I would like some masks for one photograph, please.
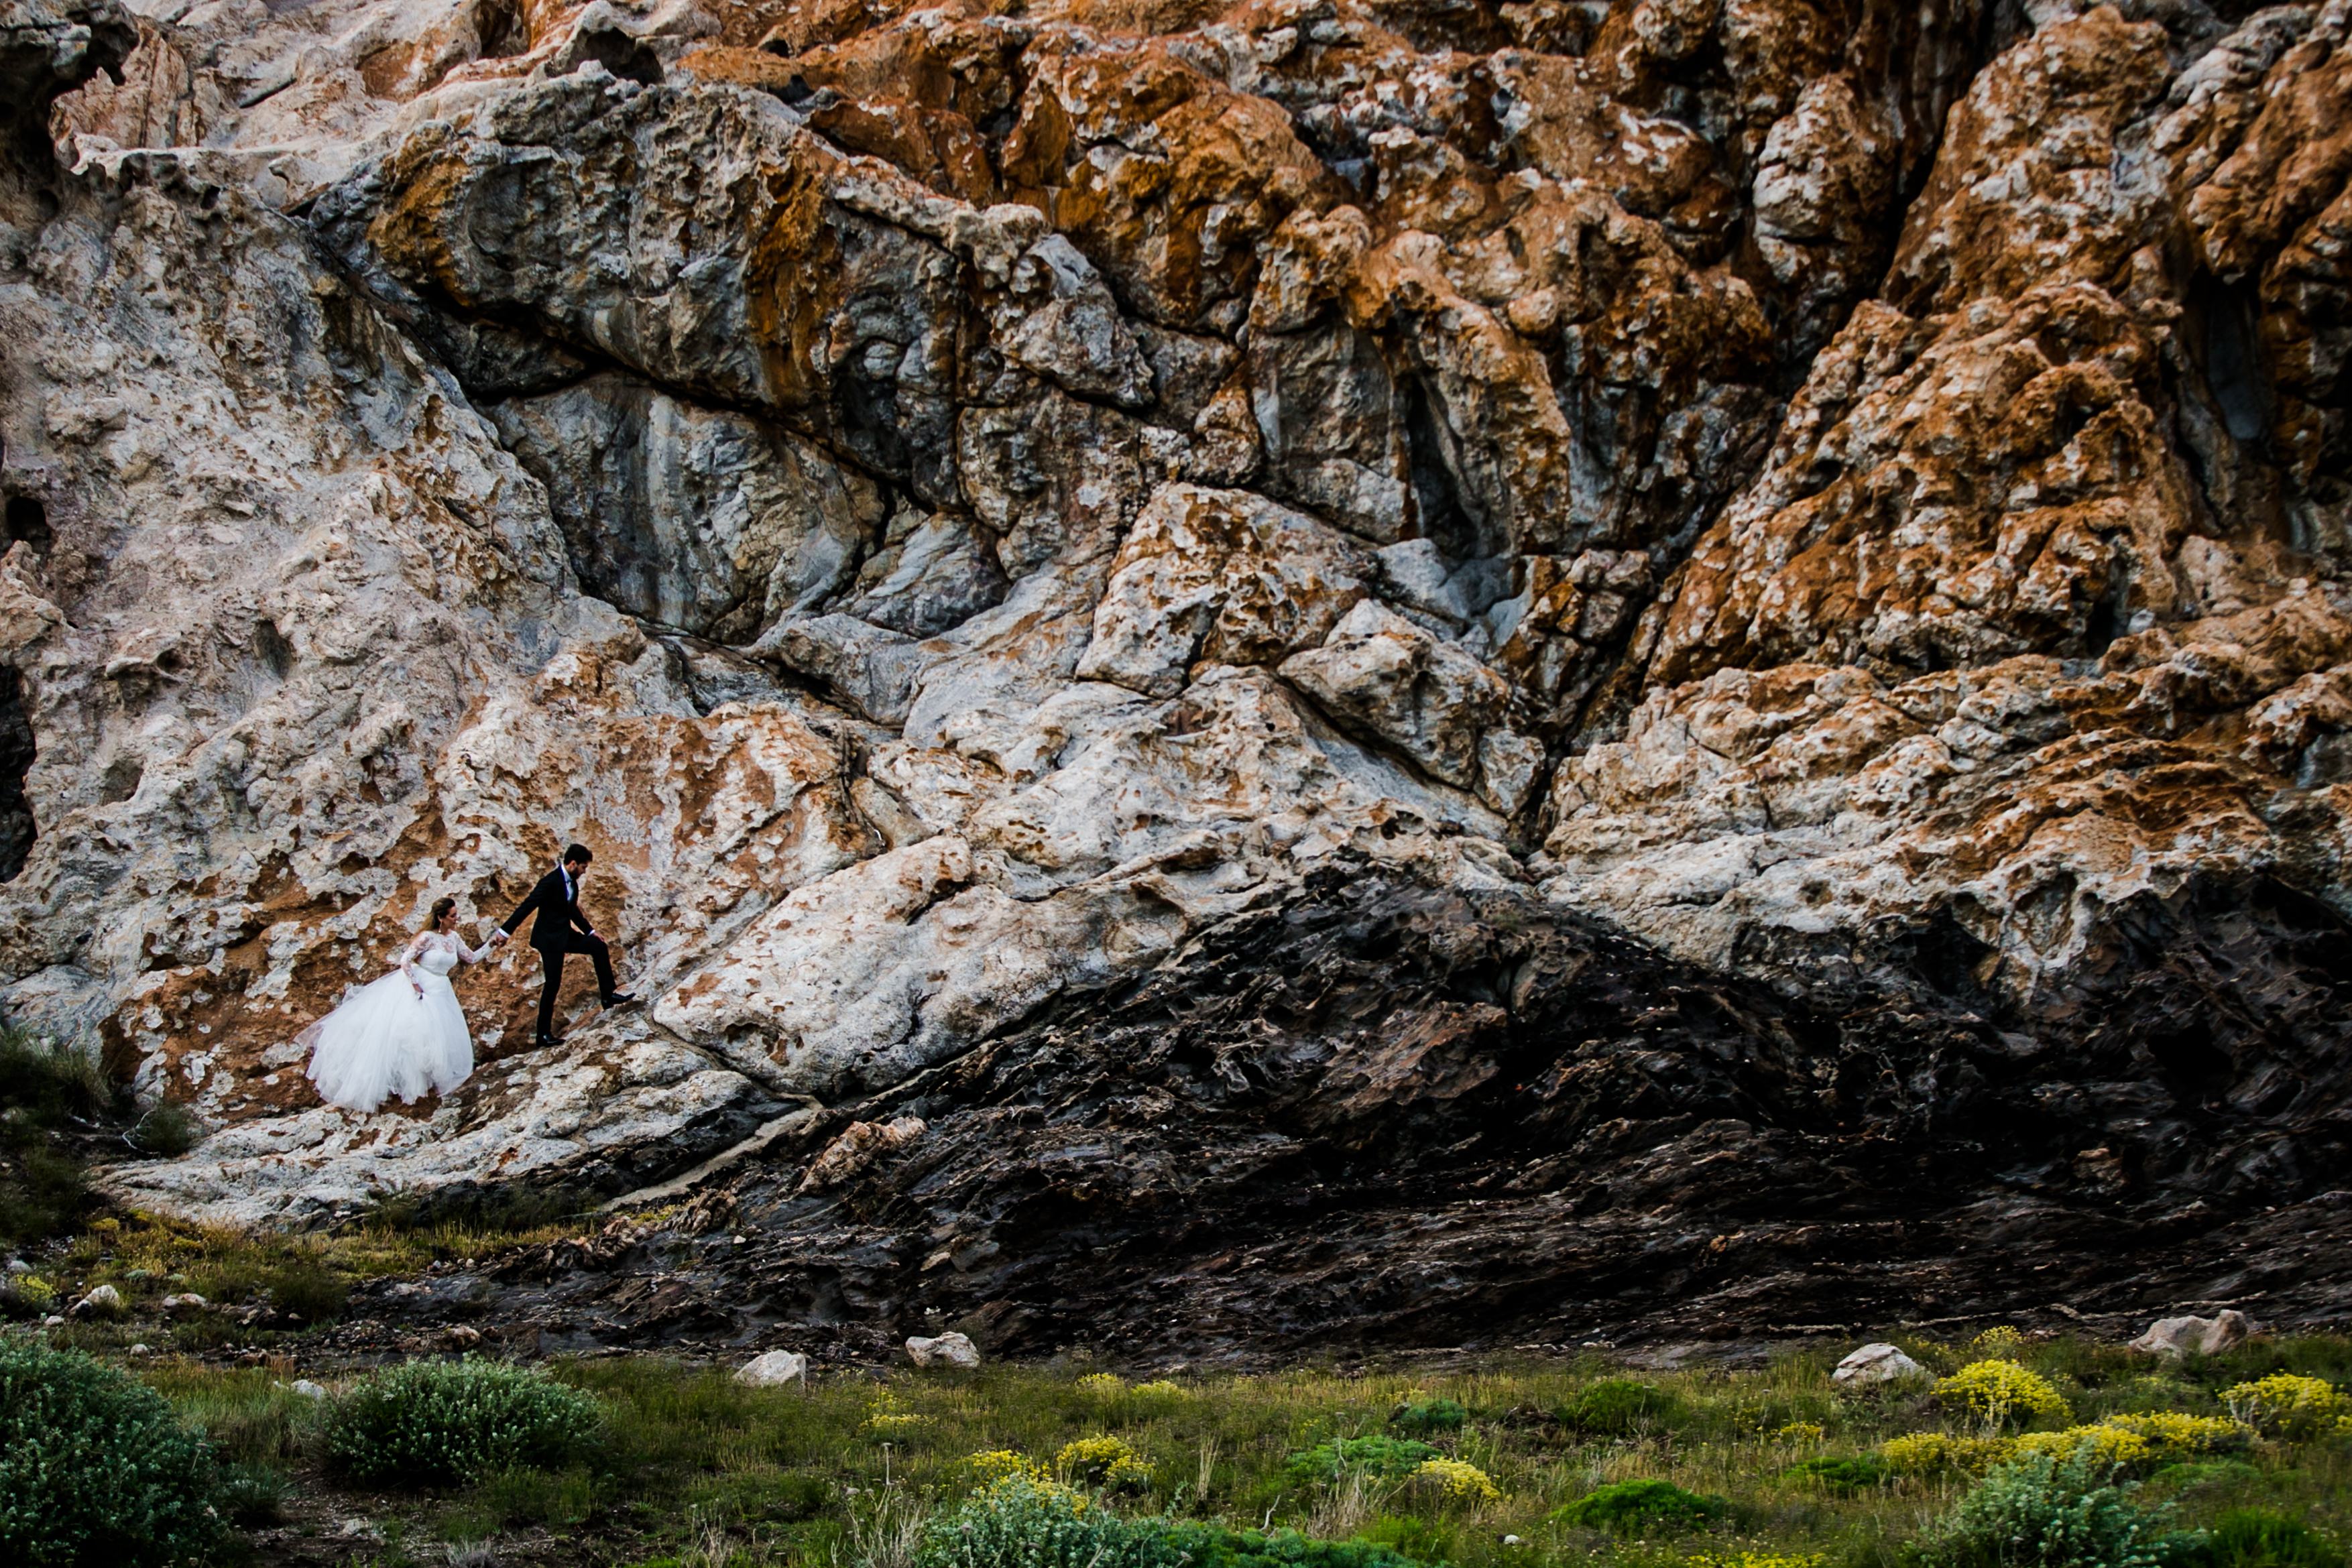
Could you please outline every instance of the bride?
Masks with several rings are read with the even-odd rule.
[[[426,1092],[447,1094],[470,1076],[474,1060],[467,1022],[448,977],[458,962],[478,963],[491,949],[471,950],[455,935],[455,899],[444,896],[432,904],[429,924],[404,949],[396,968],[350,995],[331,1014],[309,1027],[297,1040],[313,1052],[308,1074],[324,1100],[350,1110],[371,1113],[394,1094],[409,1103]]]

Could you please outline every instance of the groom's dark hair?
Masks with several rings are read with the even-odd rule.
[[[593,857],[592,852],[585,846],[575,842],[567,847],[562,857],[563,863],[587,863],[593,862]]]

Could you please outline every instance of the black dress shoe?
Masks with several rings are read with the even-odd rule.
[[[560,1046],[565,1041],[560,1037],[550,1034],[541,1034],[535,1037],[534,1045],[540,1047]]]
[[[607,1009],[630,1003],[636,999],[633,993],[616,992],[602,998],[602,1006]]]

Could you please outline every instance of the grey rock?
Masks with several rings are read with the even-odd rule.
[[[1895,1345],[1875,1342],[1860,1347],[1843,1358],[1832,1373],[1833,1380],[1841,1384],[1873,1385],[1928,1376],[1927,1371]]]
[[[2255,1331],[2253,1322],[2238,1311],[2226,1309],[2211,1318],[2186,1315],[2158,1319],[2141,1335],[2130,1342],[2129,1348],[2139,1353],[2177,1357],[2191,1354],[2214,1355],[2243,1343]]]
[[[981,1364],[981,1354],[971,1339],[961,1333],[951,1332],[935,1337],[910,1337],[904,1342],[907,1354],[918,1367],[977,1368]]]
[[[807,1356],[799,1353],[779,1350],[763,1354],[738,1369],[733,1377],[737,1383],[754,1387],[774,1386],[795,1380],[805,1383],[808,1367]]]

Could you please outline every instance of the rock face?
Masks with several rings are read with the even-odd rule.
[[[658,1235],[569,1252],[526,1282],[542,1313],[734,1339],[854,1316],[899,1335],[944,1313],[992,1345],[1568,1335],[1634,1321],[1691,1332],[2028,1307],[2263,1299],[2266,1322],[2319,1315],[2343,1256],[2273,1241],[2286,1213],[2327,1225],[2345,1155],[2352,939],[2352,450],[2346,423],[2352,49],[2344,6],[1630,4],[1449,7],[1394,0],[1248,0],[1223,10],[955,1],[942,7],[333,0],[299,7],[0,0],[14,136],[0,163],[0,997],[17,1021],[78,1038],[212,1128],[188,1156],[116,1167],[117,1194],[225,1221],[295,1223],[521,1182],[613,1197],[690,1191],[747,1239],[697,1264],[703,1304],[609,1278],[664,1254]],[[566,1050],[527,1050],[537,963],[519,943],[460,982],[484,1066],[450,1100],[357,1118],[314,1102],[293,1039],[449,894],[478,931],[576,838],[598,850],[583,900],[647,1007],[594,1020],[577,976]]]

